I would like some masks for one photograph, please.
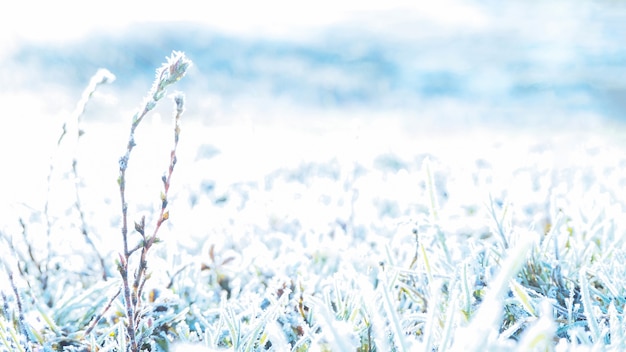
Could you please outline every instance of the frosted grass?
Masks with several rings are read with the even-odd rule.
[[[607,130],[589,131],[565,130],[546,132],[479,128],[445,133],[411,127],[392,114],[384,119],[361,119],[356,115],[339,120],[334,116],[321,116],[317,123],[302,125],[286,118],[261,124],[248,117],[233,116],[233,123],[214,126],[183,120],[177,167],[168,197],[171,214],[149,259],[150,280],[146,281],[143,334],[150,337],[153,349],[168,350],[180,342],[208,350],[290,348],[295,351],[355,349],[412,350],[416,349],[477,350],[623,347],[623,282],[624,202],[620,194],[624,184],[624,142]],[[44,202],[28,202],[42,195],[24,190],[24,201],[10,204],[1,227],[3,264],[16,274],[14,284],[1,289],[8,307],[0,318],[3,346],[22,346],[26,337],[35,345],[57,346],[61,343],[124,348],[128,343],[119,316],[125,308],[110,289],[117,282],[97,283],[92,258],[84,244],[72,205],[63,196],[79,182],[83,212],[107,265],[114,267],[119,248],[116,185],[119,150],[110,145],[123,146],[127,124],[85,123],[77,158],[81,178],[61,177],[54,179],[51,214],[59,222],[50,236],[53,259],[50,286],[38,290],[36,261],[29,257],[29,247],[38,248],[45,233],[40,212]],[[135,138],[134,171],[128,177],[129,222],[156,215],[161,208],[154,190],[160,188],[167,162],[154,157],[169,154],[171,127],[166,118],[150,115]],[[84,324],[110,302],[110,310],[88,339],[84,339]],[[19,328],[8,324],[16,302],[18,296],[25,309]],[[69,164],[60,174],[70,174]]]

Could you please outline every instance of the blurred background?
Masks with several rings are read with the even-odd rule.
[[[115,83],[101,88],[88,108],[85,123],[125,123],[117,143],[123,147],[129,120],[151,85],[155,70],[174,49],[184,51],[195,64],[189,74],[175,87],[186,92],[188,99],[186,119],[207,127],[232,126],[237,131],[272,126],[287,128],[287,133],[302,131],[344,131],[351,138],[370,125],[372,138],[395,143],[399,136],[410,139],[433,130],[443,136],[479,127],[559,133],[572,128],[592,133],[619,129],[626,116],[626,2],[605,0],[577,2],[555,0],[541,1],[385,1],[321,1],[301,3],[279,0],[259,2],[233,1],[201,5],[191,0],[136,2],[114,0],[97,3],[61,0],[53,2],[12,2],[0,16],[0,98],[5,114],[0,135],[6,165],[42,164],[32,171],[4,172],[5,184],[24,183],[26,173],[46,175],[49,150],[54,146],[63,121],[69,116],[91,76],[102,66],[118,76]],[[168,120],[173,108],[168,104],[161,113]]]
[[[626,111],[626,2],[609,0],[574,3],[567,1],[457,1],[430,2],[410,1],[349,1],[343,2],[323,1],[299,4],[289,1],[273,0],[262,2],[237,1],[200,7],[192,1],[137,3],[110,1],[96,5],[64,0],[52,3],[12,3],[2,17],[2,105],[21,104],[16,114],[31,115],[35,109],[50,113],[72,108],[90,77],[100,66],[110,69],[118,78],[114,88],[117,106],[106,112],[106,119],[121,119],[119,106],[133,110],[151,82],[154,71],[173,50],[183,50],[195,63],[194,72],[179,86],[189,94],[189,108],[193,115],[210,123],[259,110],[258,119],[277,117],[286,110],[293,119],[300,109],[309,117],[312,111],[350,111],[363,115],[392,113],[425,125],[435,121],[458,124],[511,123],[528,125],[551,122],[558,126],[623,119]]]

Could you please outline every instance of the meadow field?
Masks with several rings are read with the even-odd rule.
[[[329,25],[303,36],[229,33],[187,22],[133,24],[119,32],[98,31],[63,42],[22,41],[3,51],[0,96],[6,114],[0,134],[3,162],[0,179],[1,351],[592,351],[625,350],[626,240],[624,86],[623,6],[610,2],[573,8],[555,0],[529,9],[515,2],[502,8],[484,0],[463,8],[467,17],[404,17],[395,12],[394,20],[355,17],[360,21]]]

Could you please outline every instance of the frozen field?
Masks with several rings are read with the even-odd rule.
[[[5,111],[0,136],[3,166],[0,175],[0,253],[3,308],[0,315],[0,351],[123,351],[129,346],[128,309],[119,290],[122,247],[119,160],[125,151],[133,114],[152,83],[154,70],[172,50],[183,50],[195,64],[175,87],[187,95],[175,165],[167,200],[168,217],[147,257],[149,275],[139,301],[135,329],[142,350],[168,351],[185,342],[200,350],[347,351],[624,350],[626,346],[625,292],[626,168],[624,6],[616,2],[597,2],[576,6],[558,1],[498,5],[489,1],[447,2],[456,12],[439,5],[423,9],[401,1],[386,9],[364,1],[360,10],[324,3],[303,10],[282,4],[292,18],[256,7],[257,16],[239,16],[235,5],[225,6],[204,17],[164,19],[154,12],[152,23],[120,17],[120,27],[107,27],[94,18],[85,37],[54,23],[55,16],[25,19],[0,36],[2,48],[0,100]],[[126,180],[130,245],[142,248],[138,222],[145,215],[147,230],[154,230],[173,138],[173,103],[168,96],[137,128]],[[82,116],[82,134],[74,150],[68,142],[56,147],[63,126],[90,77],[100,66],[110,69],[118,79],[97,89]],[[50,24],[50,33],[38,31],[32,21]],[[128,262],[133,269],[140,262],[136,251]],[[78,177],[71,172],[74,159]]]
[[[181,331],[168,333],[146,330],[149,341],[196,341],[208,347],[342,350],[366,346],[398,350],[430,346],[483,349],[485,343],[494,350],[517,347],[522,351],[538,345],[565,347],[572,337],[591,345],[619,346],[623,342],[606,333],[623,327],[620,305],[624,231],[624,139],[616,129],[543,131],[499,128],[416,129],[393,117],[346,120],[328,115],[307,127],[292,123],[256,125],[251,121],[219,126],[183,120],[176,167],[170,195],[170,218],[160,233],[161,240],[149,257],[151,277],[146,286],[158,289],[164,298],[156,302],[168,310],[146,312]],[[55,266],[48,289],[39,296],[62,304],[44,309],[58,324],[72,327],[83,319],[90,306],[101,308],[119,280],[91,286],[99,265],[80,233],[71,180],[62,176],[70,170],[68,160],[56,166],[50,205],[52,220],[50,259]],[[121,247],[117,161],[127,137],[128,123],[86,123],[77,156],[82,206],[94,243],[111,271]],[[129,167],[128,194],[132,222],[144,215],[153,223],[173,133],[167,117],[144,121],[136,133],[137,146]],[[38,253],[45,253],[45,228],[41,212],[47,168],[41,167],[41,174],[18,176],[32,178],[26,189],[17,179],[5,192],[29,201],[10,204],[3,219],[3,232],[25,256],[27,252],[17,218],[27,220],[26,239]],[[594,288],[593,294],[612,310],[593,317],[603,328],[595,335],[577,324],[586,309],[580,299],[580,269],[606,288]],[[60,339],[32,312],[28,322],[52,343]],[[498,280],[502,258],[517,256],[516,269]],[[508,281],[518,276],[520,290],[502,302]],[[476,316],[481,303],[504,309]],[[113,343],[104,335],[97,335],[91,346]],[[95,302],[85,307],[77,297],[82,291]],[[485,296],[484,286],[501,292],[499,297]],[[107,320],[99,331],[108,331],[119,326]],[[429,319],[442,319],[446,325],[432,326]],[[115,315],[121,308],[121,302],[106,313]],[[433,299],[437,308],[427,305]]]

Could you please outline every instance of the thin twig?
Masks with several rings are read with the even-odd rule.
[[[29,334],[25,324],[26,324],[23,309],[22,301],[16,285],[13,278],[13,272],[7,267],[5,267],[8,275],[11,286],[15,296],[18,312],[18,321],[19,327],[23,334],[26,339],[26,342],[24,346],[26,351],[31,351],[29,344],[30,342],[30,334]]]
[[[53,221],[50,214],[50,195],[52,188],[52,176],[54,172],[55,162],[61,157],[61,144],[67,134],[70,139],[67,143],[71,143],[68,149],[71,154],[72,162],[72,176],[74,181],[75,195],[74,207],[78,212],[81,224],[81,232],[85,240],[97,256],[101,267],[103,280],[106,280],[108,275],[104,260],[93,241],[89,235],[87,222],[82,207],[78,183],[79,177],[77,166],[76,146],[83,132],[80,128],[81,117],[83,116],[87,104],[99,85],[115,81],[115,76],[106,69],[100,69],[91,77],[90,82],[83,92],[81,98],[78,102],[74,111],[63,125],[61,134],[57,142],[55,154],[51,157],[47,179],[47,194],[44,207],[44,215],[46,223],[47,255],[44,271],[47,272],[48,266],[51,260],[51,237]],[[44,291],[47,286],[47,275],[45,274],[41,278]]]
[[[98,316],[95,317],[92,321],[92,322],[88,328],[85,332],[85,336],[89,335],[91,332],[106,313],[110,308],[115,300],[120,294],[121,292],[121,288],[112,296],[107,305]]]
[[[145,272],[147,268],[147,253],[151,246],[155,242],[158,231],[162,223],[170,216],[165,209],[167,205],[167,194],[169,187],[169,181],[176,160],[175,151],[178,140],[179,127],[178,123],[183,109],[183,103],[182,94],[177,94],[175,98],[177,106],[175,144],[172,152],[168,177],[164,179],[164,190],[161,197],[162,202],[160,214],[153,235],[146,239],[145,232],[145,219],[135,225],[135,230],[139,232],[143,239],[142,245],[129,250],[128,235],[128,205],[126,201],[126,173],[131,152],[135,146],[135,130],[147,114],[166,93],[166,87],[180,80],[185,74],[191,63],[183,53],[174,51],[166,64],[157,70],[157,77],[140,113],[134,115],[125,154],[119,159],[119,167],[120,173],[118,180],[122,210],[122,229],[123,251],[120,255],[118,269],[122,277],[124,298],[127,317],[127,332],[130,343],[127,348],[133,352],[140,351],[135,331],[138,323],[136,315],[141,302],[141,292],[146,279]],[[134,280],[131,291],[129,272],[129,263],[131,254],[141,247],[140,260],[134,276]]]
[[[171,179],[176,162],[177,162],[176,151],[178,144],[180,132],[180,119],[184,110],[184,97],[181,93],[177,93],[174,98],[176,105],[174,146],[170,154],[170,162],[167,175],[162,178],[164,189],[161,195],[161,207],[156,226],[152,235],[147,240],[142,249],[140,263],[135,276],[134,288],[137,289],[136,295],[141,296],[142,290],[140,286],[140,281],[145,274],[147,267],[146,253],[155,241],[157,237],[156,237],[161,226],[169,217],[169,211],[167,210],[169,189]]]

